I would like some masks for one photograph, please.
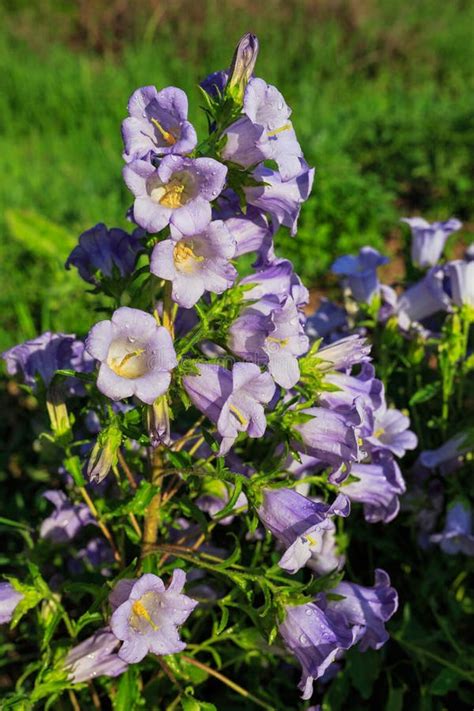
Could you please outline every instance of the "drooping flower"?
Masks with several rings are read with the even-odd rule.
[[[420,268],[424,269],[430,267],[434,267],[438,262],[443,252],[446,241],[450,234],[460,229],[462,224],[458,219],[452,218],[444,222],[435,222],[431,224],[422,218],[418,217],[401,219],[409,225],[412,233],[411,250],[411,258],[413,263]]]
[[[370,436],[365,437],[365,441],[370,443],[374,449],[385,449],[391,452],[396,456],[400,458],[404,456],[407,450],[411,450],[416,448],[418,441],[417,436],[409,428],[411,419],[395,408],[387,408],[385,405],[375,411],[374,424],[374,431]]]
[[[69,499],[64,492],[57,490],[49,490],[44,493],[43,497],[53,504],[55,508],[54,512],[42,522],[40,529],[40,537],[51,541],[55,543],[65,543],[72,540],[83,527],[91,524],[97,526],[97,521],[91,513],[88,507],[84,504],[73,504]]]
[[[235,241],[223,221],[212,221],[201,233],[190,236],[184,236],[171,225],[171,238],[158,243],[154,248],[151,258],[150,271],[157,276],[172,282],[172,299],[184,308],[192,308],[206,291],[219,294],[231,287],[238,273],[230,262],[235,253]]]
[[[103,276],[111,278],[115,268],[122,278],[132,273],[138,254],[141,248],[140,240],[141,230],[137,229],[131,235],[119,228],[108,229],[102,222],[97,225],[81,234],[79,238],[79,243],[72,251],[65,264],[66,270],[75,265],[82,279],[89,283],[97,283],[96,273],[101,272]]]
[[[17,606],[23,598],[25,596],[16,590],[9,582],[0,582],[0,624],[5,624],[10,622]]]
[[[444,529],[441,533],[430,535],[430,541],[439,544],[442,551],[450,555],[454,555],[460,552],[466,555],[474,556],[474,536],[472,530],[472,512],[470,507],[465,501],[459,500],[453,503],[448,507]]]
[[[337,305],[325,298],[322,298],[320,308],[312,315],[308,317],[305,327],[306,332],[310,339],[315,340],[322,337],[326,341],[332,342],[341,338],[342,333],[346,331],[348,326],[347,319],[347,314],[344,308]]]
[[[319,348],[314,357],[319,361],[323,361],[320,365],[321,370],[329,369],[334,370],[348,371],[355,365],[369,362],[371,359],[370,354],[372,346],[367,339],[357,334],[351,334],[332,343]]]
[[[368,411],[371,418],[374,411],[381,407],[384,401],[384,387],[382,382],[375,377],[375,369],[371,363],[363,362],[360,371],[356,376],[340,372],[331,372],[324,375],[324,382],[338,389],[323,391],[320,396],[319,402],[326,407],[336,409],[342,412],[351,410],[356,400],[359,404],[359,413],[363,411],[362,405]]]
[[[245,300],[252,301],[267,297],[277,297],[282,305],[289,296],[294,297],[296,288],[301,298],[301,302],[295,302],[299,308],[308,302],[308,292],[303,286],[299,276],[295,273],[293,265],[290,260],[274,258],[271,263],[247,276],[242,279],[239,283],[248,287],[253,287],[245,291],[243,296]],[[301,286],[304,290],[300,292]]]
[[[387,573],[380,569],[375,569],[375,587],[366,587],[343,581],[330,591],[334,595],[343,596],[344,599],[327,599],[321,604],[327,617],[341,625],[345,622],[352,631],[353,637],[353,644],[358,644],[361,653],[370,648],[378,650],[385,644],[389,637],[384,625],[393,615],[398,607],[398,598],[397,591],[391,586],[390,579]]]
[[[422,465],[430,469],[434,469],[439,467],[443,469],[446,468],[451,469],[460,465],[462,456],[474,449],[474,442],[467,432],[462,432],[455,435],[439,447],[433,450],[424,450],[419,457]]]
[[[296,656],[302,667],[302,677],[298,686],[302,693],[302,698],[306,700],[312,697],[314,680],[320,678],[341,653],[353,644],[353,635],[344,620],[329,618],[320,607],[313,603],[302,605],[286,607],[286,616],[283,622],[279,627],[279,631],[288,649]]]
[[[170,585],[166,589],[162,579],[152,574],[145,574],[136,581],[126,581],[127,585],[121,585],[118,597],[114,597],[114,604],[120,601],[120,596],[126,596],[118,605],[112,615],[110,622],[112,632],[123,644],[118,653],[119,658],[129,663],[136,663],[142,660],[148,652],[160,655],[172,654],[182,651],[186,646],[179,637],[178,627],[184,623],[198,603],[181,592],[187,579],[185,572],[180,569],[174,569]]]
[[[216,199],[223,189],[227,171],[224,165],[210,158],[191,159],[169,154],[163,158],[158,168],[146,161],[137,159],[125,166],[123,173],[125,182],[135,197],[133,209],[133,218],[135,222],[149,232],[156,233],[171,223],[184,234],[192,236],[199,233],[206,228],[211,220],[211,202]]]
[[[263,405],[271,401],[275,391],[274,383],[269,373],[262,373],[256,364],[246,363],[235,363],[231,371],[213,364],[198,364],[199,375],[185,376],[182,381],[186,391],[194,405],[217,425],[217,430],[222,439],[219,452],[221,456],[227,453],[240,432],[246,432],[249,437],[258,438],[264,435],[266,427],[266,420]]]
[[[158,92],[154,86],[147,86],[136,90],[130,98],[128,105],[129,116],[122,122],[122,133],[125,151],[123,156],[127,163],[137,158],[142,159],[152,156],[170,154],[185,154],[191,152],[197,144],[197,137],[194,128],[187,119],[188,109],[188,100],[186,95],[181,89],[174,87],[167,87]]]
[[[467,306],[474,308],[474,261],[455,260],[447,263],[446,270],[449,280],[449,284],[452,300],[458,307]]]
[[[286,550],[279,563],[282,568],[293,574],[302,568],[312,557],[321,553],[323,548],[323,533],[330,529],[330,517],[337,515],[345,517],[349,515],[350,509],[350,503],[346,496],[340,494],[331,505],[322,502],[314,501],[298,493],[293,489],[265,489],[263,502],[258,511],[258,515],[264,526],[284,545]]]
[[[332,264],[331,271],[334,273],[346,277],[348,284],[353,296],[356,301],[370,303],[373,297],[379,290],[379,283],[377,275],[377,268],[382,265],[390,261],[376,250],[370,247],[362,247],[357,256],[351,255],[346,255],[339,258]]]
[[[446,311],[450,309],[450,298],[444,288],[445,273],[443,269],[438,267],[432,267],[427,273],[419,282],[412,286],[403,293],[398,300],[396,307],[396,311],[399,323],[402,329],[407,330],[410,326],[411,322],[418,322],[440,311]]]
[[[114,312],[112,319],[99,322],[91,330],[86,341],[86,349],[100,364],[97,386],[100,391],[113,400],[120,400],[134,395],[144,403],[152,404],[155,399],[166,392],[171,380],[171,371],[177,364],[176,356],[170,334],[164,327],[158,326],[153,316],[140,310],[122,306]]]
[[[72,683],[77,684],[101,676],[117,677],[125,671],[129,665],[117,655],[116,650],[119,644],[117,637],[107,627],[97,631],[93,635],[71,649],[65,659],[64,666]]]
[[[312,556],[308,561],[306,565],[314,572],[318,575],[323,576],[335,571],[339,571],[344,567],[345,561],[345,556],[340,553],[336,539],[336,525],[332,519],[326,519],[328,527],[321,531],[321,542],[316,551],[312,551]]]

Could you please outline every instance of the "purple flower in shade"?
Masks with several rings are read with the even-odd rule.
[[[324,600],[321,604],[327,617],[341,625],[345,623],[352,631],[353,637],[353,644],[358,644],[361,653],[370,648],[377,650],[381,648],[389,638],[384,625],[393,615],[398,607],[398,597],[397,592],[390,584],[390,579],[386,572],[380,569],[375,570],[375,587],[364,587],[350,582],[342,582],[329,592],[345,597],[341,600],[326,600],[323,595]]]
[[[134,395],[144,403],[151,404],[168,390],[171,379],[171,371],[177,364],[176,356],[170,334],[164,327],[158,326],[153,316],[140,310],[126,307],[122,307],[114,312],[112,319],[99,322],[91,330],[86,341],[87,351],[101,363],[96,386],[102,393],[113,400],[120,400]]]
[[[347,314],[344,308],[337,305],[323,297],[319,309],[311,316],[306,321],[305,329],[308,336],[313,340],[321,338],[331,341],[340,339],[340,333],[346,330],[348,326],[347,319]]]
[[[451,233],[460,229],[462,224],[458,219],[452,218],[444,222],[435,222],[431,224],[422,218],[418,217],[412,218],[402,218],[402,222],[407,223],[410,227],[412,233],[411,250],[411,258],[413,263],[418,267],[422,269],[435,266],[438,262],[442,254],[447,239]]]
[[[196,504],[200,510],[208,513],[212,519],[227,505],[229,498],[229,492],[227,487],[223,481],[219,480],[212,480],[204,484],[204,491],[196,501]],[[248,501],[245,495],[242,491],[235,502],[234,509],[247,509]],[[235,518],[232,514],[219,520],[220,525],[230,525]]]
[[[36,385],[36,375],[40,376],[46,387],[50,384],[57,370],[70,369],[80,372],[90,372],[93,368],[93,359],[84,351],[84,343],[72,334],[67,334],[46,332],[36,338],[13,347],[1,354],[6,363],[7,371],[10,375],[21,374],[26,384],[32,387]],[[77,380],[68,379],[73,393],[77,388]]]
[[[244,292],[244,299],[254,301],[266,296],[273,297],[277,297],[282,304],[288,296],[298,295],[302,301],[298,302],[294,300],[298,307],[302,306],[308,302],[309,296],[307,289],[304,288],[299,277],[294,271],[293,264],[288,260],[275,258],[272,263],[261,269],[243,278],[239,284],[252,287]]]
[[[443,269],[438,267],[434,267],[428,271],[424,278],[404,292],[398,300],[396,308],[399,324],[402,329],[408,330],[412,321],[420,321],[440,311],[446,311],[450,309],[450,299],[444,288],[445,273]]]
[[[211,201],[215,200],[223,189],[227,171],[225,166],[210,158],[191,159],[169,154],[163,158],[157,169],[151,163],[138,159],[125,166],[123,173],[125,182],[135,197],[133,209],[133,218],[135,222],[149,232],[154,233],[158,232],[171,223],[182,233],[190,236],[201,233],[211,221]]]
[[[85,504],[73,504],[68,498],[65,493],[57,490],[49,490],[44,493],[43,497],[53,504],[55,508],[54,512],[42,522],[40,530],[40,537],[51,541],[55,543],[65,543],[72,540],[83,527],[90,524],[97,525],[96,519],[94,518],[89,509]]]
[[[89,541],[85,547],[79,550],[75,556],[68,561],[68,566],[72,575],[80,575],[84,570],[84,562],[95,568],[100,569],[101,574],[106,576],[111,575],[111,571],[106,566],[114,563],[114,557],[113,552],[109,544],[102,538],[94,538]]]
[[[370,247],[364,247],[360,249],[358,256],[350,255],[346,255],[339,258],[332,264],[331,271],[335,274],[346,277],[350,289],[353,297],[357,302],[364,302],[369,303],[375,294],[378,293],[380,286],[377,275],[377,268],[382,265],[388,263],[388,258],[384,257],[376,250]]]
[[[265,432],[266,422],[263,405],[271,401],[275,391],[275,385],[269,373],[262,373],[256,364],[244,363],[235,363],[231,371],[213,364],[198,364],[199,375],[183,377],[183,384],[188,395],[195,406],[217,425],[217,430],[222,439],[219,452],[221,456],[228,452],[240,432],[246,432],[251,438],[261,438]]]
[[[279,628],[280,633],[288,649],[296,656],[302,667],[302,677],[298,686],[302,693],[302,698],[306,700],[310,698],[313,692],[313,682],[322,676],[343,650],[347,650],[353,644],[353,633],[347,626],[344,620],[339,621],[335,618],[329,618],[322,609],[312,602],[302,605],[285,607],[286,616]]]
[[[96,272],[101,272],[103,276],[111,278],[115,268],[122,278],[132,273],[138,254],[141,248],[139,238],[143,232],[138,229],[131,235],[119,228],[108,229],[102,222],[81,234],[79,238],[79,243],[72,251],[65,264],[66,270],[73,266],[77,267],[80,277],[89,283],[97,284]]]
[[[379,289],[381,304],[377,316],[379,323],[384,323],[395,314],[398,300],[397,292],[391,287],[385,284],[381,284]]]
[[[223,93],[228,81],[229,76],[228,71],[224,71],[220,70],[210,74],[199,84],[209,96],[213,97],[217,97],[218,95]]]
[[[391,453],[384,451],[374,453],[372,464],[353,464],[351,468],[351,475],[358,478],[358,481],[352,481],[343,484],[342,491],[352,502],[364,503],[364,516],[366,521],[370,523],[388,523],[396,517],[399,511],[400,505],[398,496],[405,492],[406,486],[400,470]]]
[[[371,361],[370,352],[372,347],[367,339],[357,334],[352,334],[322,347],[315,353],[315,359],[322,361],[319,367],[322,370],[328,369],[345,371],[349,370],[355,365]]]
[[[136,158],[140,159],[165,154],[183,154],[191,152],[197,144],[197,137],[194,128],[187,119],[188,107],[188,100],[186,94],[180,89],[173,87],[168,87],[158,92],[154,86],[146,86],[135,91],[130,98],[128,105],[129,116],[122,122],[122,135],[125,149],[123,157],[128,163]]]
[[[225,143],[220,153],[221,159],[241,166],[245,168],[251,167],[263,161],[265,157],[264,144],[265,140],[263,127],[255,125],[246,117],[241,117],[227,128],[223,133],[225,137]]]
[[[460,552],[466,555],[474,556],[474,535],[472,535],[472,514],[471,509],[468,503],[459,499],[449,506],[447,510],[444,530],[440,533],[430,535],[429,540],[433,543],[438,543],[442,551],[450,555],[454,555]]]
[[[300,168],[298,174],[285,182],[279,173],[263,166],[259,166],[252,174],[253,178],[262,185],[243,188],[248,202],[264,212],[269,213],[276,229],[281,225],[289,227],[292,235],[296,234],[298,219],[302,203],[308,198],[311,191],[314,177],[314,169],[309,167],[304,160],[299,158]]]
[[[321,542],[318,550],[312,553],[312,557],[308,560],[307,565],[312,571],[318,575],[323,576],[327,575],[335,571],[340,571],[344,567],[345,561],[345,556],[339,552],[336,537],[336,526],[333,519],[326,519],[327,527],[321,531]]]
[[[25,596],[16,590],[9,582],[0,582],[0,624],[5,624],[10,622],[17,606],[23,598]]]
[[[384,449],[390,451],[396,456],[400,458],[404,456],[407,450],[411,450],[416,448],[418,441],[417,437],[414,432],[408,429],[410,425],[410,419],[397,409],[392,408],[388,409],[384,406],[375,411],[373,434],[365,438],[366,442],[370,443],[375,450]]]
[[[198,603],[181,592],[187,579],[185,572],[180,569],[174,569],[170,585],[166,589],[162,579],[152,574],[145,574],[130,586],[122,585],[119,591],[119,600],[115,595],[114,604],[120,600],[120,595],[126,594],[127,598],[120,603],[113,613],[110,622],[112,631],[116,637],[124,642],[118,653],[120,658],[129,663],[136,663],[142,660],[148,652],[160,655],[172,654],[182,651],[186,646],[179,637],[178,626],[184,623]]]
[[[267,364],[270,372],[276,383],[287,389],[292,388],[298,381],[300,377],[298,358],[308,350],[309,342],[300,320],[300,314],[292,297],[288,296],[283,303],[279,303],[277,297],[268,297],[245,309],[230,327],[228,344],[230,349],[242,359]]]
[[[474,261],[455,260],[446,264],[446,271],[449,281],[450,290],[453,303],[460,307],[467,306],[474,308]]]
[[[118,656],[115,651],[119,644],[117,637],[107,627],[99,630],[93,635],[71,649],[65,659],[64,664],[73,685],[101,676],[117,677],[125,671],[129,665]]]
[[[292,575],[302,568],[312,557],[321,554],[323,547],[323,533],[330,529],[329,517],[336,515],[347,517],[350,512],[350,503],[347,497],[339,494],[332,505],[311,500],[292,489],[265,489],[263,502],[258,511],[258,515],[262,523],[277,539],[287,549],[278,564]]]
[[[157,276],[172,282],[172,296],[174,301],[184,308],[192,308],[206,291],[219,294],[231,287],[237,275],[236,271],[229,261],[235,255],[235,241],[228,229],[223,221],[212,221],[201,233],[190,236],[184,236],[171,225],[171,238],[158,243],[153,250],[150,266],[151,272]]]
[[[270,249],[272,242],[272,232],[267,219],[263,212],[252,206],[248,206],[245,215],[242,211],[236,194],[230,191],[225,191],[218,200],[217,206],[214,207],[213,214],[214,219],[224,220],[236,243],[235,257],[258,250],[266,252]]]
[[[420,461],[423,466],[432,469],[440,468],[445,469],[458,468],[461,462],[461,457],[474,449],[474,443],[467,432],[463,432],[455,435],[438,448],[433,450],[426,450],[421,453],[420,457]]]

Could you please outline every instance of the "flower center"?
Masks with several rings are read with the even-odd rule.
[[[230,403],[229,408],[229,409],[232,413],[243,426],[247,426],[248,422],[248,421],[238,409],[235,405],[231,404]]]
[[[129,622],[132,628],[141,634],[145,634],[148,630],[149,626],[155,631],[159,630],[159,627],[153,619],[150,612],[146,606],[146,602],[154,602],[154,597],[153,593],[147,593],[140,599],[134,602],[132,606],[132,612],[129,618]]]
[[[196,265],[204,260],[204,257],[197,255],[194,250],[194,243],[191,241],[186,241],[182,240],[176,244],[173,251],[173,257],[176,268],[182,271],[193,271]]]
[[[185,188],[184,184],[173,178],[166,186],[163,186],[163,193],[159,199],[159,203],[167,207],[174,208],[180,207],[187,202],[187,198],[185,194]]]
[[[151,121],[157,129],[167,144],[171,146],[175,144],[177,140],[175,136],[170,132],[166,131],[161,125],[157,119],[151,117]]]
[[[118,341],[111,344],[107,359],[107,364],[118,376],[130,379],[134,379],[142,376],[148,371],[146,352],[145,348],[132,348],[129,342]]]

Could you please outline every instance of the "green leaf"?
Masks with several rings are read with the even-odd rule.
[[[444,668],[433,681],[430,688],[431,693],[436,696],[443,696],[449,692],[455,690],[462,679],[461,679],[457,673],[450,669]]]
[[[395,688],[391,687],[389,693],[386,704],[385,711],[402,711],[403,707],[403,697],[406,689],[400,688]]]
[[[348,656],[348,663],[347,668],[353,685],[358,691],[363,699],[367,700],[371,697],[373,686],[380,673],[381,661],[382,655],[370,649],[363,653],[355,649],[350,652]]]
[[[439,392],[441,386],[439,382],[431,383],[427,385],[419,390],[411,397],[409,401],[409,405],[411,406],[423,403],[428,401],[435,397]]]
[[[10,233],[14,240],[19,243],[27,250],[39,257],[47,259],[50,263],[60,261],[61,267],[64,260],[76,244],[76,240],[67,229],[32,211],[10,209],[5,212],[6,222]]]
[[[139,677],[139,673],[136,666],[130,666],[125,673],[122,674],[119,681],[117,693],[113,701],[113,707],[114,711],[130,711],[136,708],[140,695],[140,691],[138,683]]]

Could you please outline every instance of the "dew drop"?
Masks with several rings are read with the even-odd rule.
[[[299,638],[299,642],[302,644],[306,643],[307,641],[307,636],[305,634],[301,634]]]
[[[135,343],[136,339],[136,338],[130,336],[129,335],[127,339],[130,344],[131,344]]]
[[[312,616],[313,613],[311,609],[310,608],[306,608],[305,613],[308,616]]]

